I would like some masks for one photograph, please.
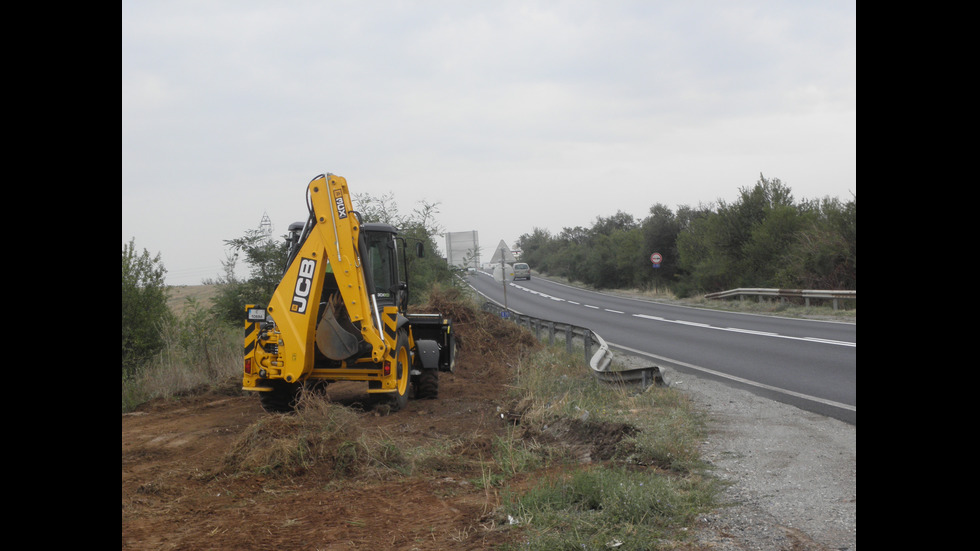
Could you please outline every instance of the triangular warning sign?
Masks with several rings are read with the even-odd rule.
[[[505,263],[512,263],[516,261],[516,258],[503,240],[501,240],[494,252],[490,262],[493,263],[500,263],[502,258]]]

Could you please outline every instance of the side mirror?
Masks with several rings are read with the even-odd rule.
[[[416,242],[416,255],[419,259],[424,257],[424,248],[422,243],[418,242],[417,244]]]

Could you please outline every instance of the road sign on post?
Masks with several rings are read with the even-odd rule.
[[[499,283],[505,283],[514,281],[514,271],[512,266],[508,264],[503,264],[494,266],[493,275],[494,280]]]
[[[503,285],[504,307],[504,311],[508,313],[507,300],[507,285],[514,280],[514,271],[512,266],[504,262],[507,260],[512,261],[516,260],[502,239],[497,249],[492,258],[493,263],[499,261],[499,266],[495,266],[493,272],[493,276],[495,280]]]
[[[650,259],[652,263],[654,268],[659,268],[663,258],[661,254],[656,252],[655,252],[651,255]]]

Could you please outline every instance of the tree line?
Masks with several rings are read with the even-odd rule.
[[[766,179],[762,174],[754,187],[740,188],[738,197],[732,203],[720,199],[716,204],[678,207],[675,211],[660,203],[654,204],[642,221],[622,211],[607,217],[598,216],[591,227],[564,228],[556,235],[538,227],[521,235],[515,243],[525,261],[536,271],[565,278],[601,289],[629,288],[642,289],[666,289],[681,297],[741,287],[856,290],[856,195],[846,202],[833,198],[795,200],[790,189],[777,178]],[[661,253],[663,260],[656,269],[650,259],[653,252]]]

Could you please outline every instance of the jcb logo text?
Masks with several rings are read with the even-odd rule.
[[[291,305],[290,311],[302,314],[306,312],[310,293],[312,289],[312,280],[316,271],[316,260],[302,258],[300,262],[298,274]]]

